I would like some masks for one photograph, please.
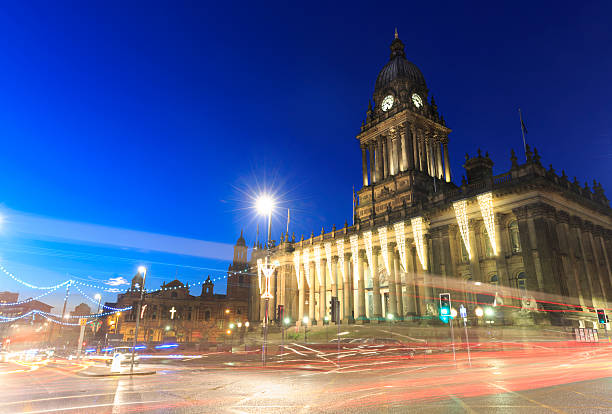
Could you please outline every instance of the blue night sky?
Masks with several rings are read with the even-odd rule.
[[[283,206],[273,220],[273,239],[284,230],[287,208],[291,208],[291,229],[298,237],[351,220],[351,187],[360,188],[361,159],[356,137],[379,71],[387,61],[395,26],[406,47],[406,57],[420,68],[452,133],[450,147],[453,177],[459,183],[465,153],[474,154],[479,147],[491,154],[497,174],[508,170],[510,148],[523,151],[517,109],[523,110],[530,145],[538,147],[544,163],[586,182],[597,178],[612,199],[610,163],[612,156],[612,62],[611,2],[508,2],[504,7],[491,2],[325,2],[295,9],[290,3],[178,2],[74,2],[5,3],[0,11],[0,197],[3,219],[0,232],[0,263],[20,278],[41,286],[52,285],[73,278],[102,284],[116,277],[130,278],[142,262],[149,267],[148,288],[176,278],[193,283],[206,276],[223,277],[241,227],[252,246],[259,221],[263,235],[264,221],[254,215],[252,197],[263,190],[276,192]],[[0,275],[0,290],[19,291],[22,298],[40,294]],[[59,290],[43,299],[58,307],[64,294]],[[86,299],[76,294],[70,296],[69,309]],[[225,281],[218,281],[216,292],[225,291]],[[86,287],[86,294],[93,296],[97,290]]]

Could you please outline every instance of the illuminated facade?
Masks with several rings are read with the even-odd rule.
[[[146,293],[143,303],[142,317],[139,330],[139,340],[155,341],[198,342],[221,342],[229,324],[233,323],[237,326],[242,321],[236,335],[244,334],[244,322],[248,321],[250,279],[247,273],[247,248],[242,233],[234,248],[234,259],[228,270],[226,294],[215,294],[213,290],[214,286],[209,276],[202,286],[201,294],[197,296],[191,295],[189,286],[177,280],[162,284],[159,290]],[[125,293],[119,295],[115,304],[106,304],[115,308],[123,308],[133,306],[131,310],[123,312],[119,315],[112,314],[107,317],[101,336],[106,333],[121,334],[124,341],[132,341],[134,336],[137,305],[140,295],[139,285],[143,282],[138,274],[132,280],[131,288]]]
[[[283,304],[286,314],[298,323],[307,315],[311,324],[319,324],[329,313],[331,296],[340,298],[342,322],[377,323],[392,313],[396,319],[417,320],[437,315],[437,295],[450,288],[454,303],[463,302],[470,311],[479,304],[504,304],[503,323],[530,323],[536,319],[572,324],[595,319],[593,308],[609,308],[612,300],[612,211],[600,185],[595,182],[592,189],[542,166],[537,150],[526,148],[525,163],[519,163],[512,150],[510,171],[493,176],[493,163],[488,154],[465,158],[465,176],[459,185],[452,182],[449,161],[449,130],[429,92],[421,71],[405,57],[404,46],[396,35],[391,45],[391,58],[377,76],[373,98],[357,138],[361,150],[363,187],[358,191],[355,224],[296,241],[284,234],[273,250],[273,259],[279,263],[272,282],[274,299],[270,300],[272,310]],[[252,288],[250,315],[251,320],[262,320],[260,298]]]

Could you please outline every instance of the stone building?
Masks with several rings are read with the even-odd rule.
[[[520,163],[512,150],[510,171],[493,176],[493,161],[479,150],[475,157],[466,156],[464,177],[459,185],[451,181],[449,159],[449,129],[429,92],[422,72],[405,58],[404,45],[395,33],[389,61],[377,76],[373,97],[357,139],[361,148],[363,186],[359,191],[354,224],[297,240],[284,235],[271,252],[271,261],[277,265],[271,283],[270,313],[283,304],[286,314],[299,323],[307,316],[310,324],[320,323],[330,312],[329,303],[332,296],[339,297],[342,322],[379,322],[392,313],[396,319],[410,319],[436,316],[438,309],[438,293],[449,291],[455,305],[463,304],[470,310],[485,304],[497,305],[497,312],[504,323],[529,323],[536,319],[558,323],[581,323],[595,319],[594,308],[608,308],[612,299],[612,210],[600,184],[594,181],[592,187],[569,180],[564,171],[559,174],[552,167],[544,168],[537,150],[526,147],[525,161]],[[251,263],[254,270],[259,265],[260,277],[253,280],[250,313],[251,320],[263,320],[264,303],[260,298],[263,287],[261,272],[265,250],[255,249]]]
[[[234,248],[234,259],[228,270],[226,295],[213,293],[214,285],[209,276],[202,284],[200,296],[191,295],[189,285],[176,280],[163,284],[158,290],[147,292],[144,299],[139,331],[139,341],[161,341],[169,340],[181,342],[217,342],[229,323],[247,322],[249,282],[247,272],[247,247],[242,233]],[[130,288],[124,294],[119,294],[116,303],[104,305],[119,309],[132,307],[132,309],[108,316],[102,333],[121,334],[124,341],[132,341],[134,337],[137,306],[140,295],[141,275],[137,273],[132,280]]]

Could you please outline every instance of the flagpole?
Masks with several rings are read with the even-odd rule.
[[[525,131],[524,124],[522,118],[522,113],[520,108],[518,109],[520,120],[521,128],[523,143],[524,147],[524,151],[526,159],[527,161],[527,154],[525,136]]]

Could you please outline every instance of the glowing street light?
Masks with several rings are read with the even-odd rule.
[[[482,308],[481,307],[477,307],[475,310],[475,312],[476,316],[480,318],[481,317],[484,315],[484,312]]]
[[[244,324],[247,329],[250,325],[249,321],[246,321],[245,324]]]
[[[457,316],[457,310],[455,308],[451,308],[450,314],[451,312],[451,317],[454,318]]]
[[[494,311],[493,308],[489,307],[486,307],[484,312],[486,316],[490,316],[489,317],[494,315]]]
[[[290,322],[291,321],[289,317],[285,317],[284,320],[285,325],[288,325]]]
[[[262,344],[262,360],[264,367],[266,363],[266,350],[269,308],[269,300],[273,297],[270,291],[270,280],[274,272],[275,265],[270,262],[271,250],[271,217],[275,204],[274,198],[266,194],[262,194],[257,198],[255,207],[259,215],[267,216],[268,220],[268,230],[266,246],[267,252],[264,264],[262,270],[266,279],[265,284],[265,290],[261,297],[264,301],[264,336]]]
[[[230,323],[229,326],[230,329],[234,329],[235,327],[234,323]]]

